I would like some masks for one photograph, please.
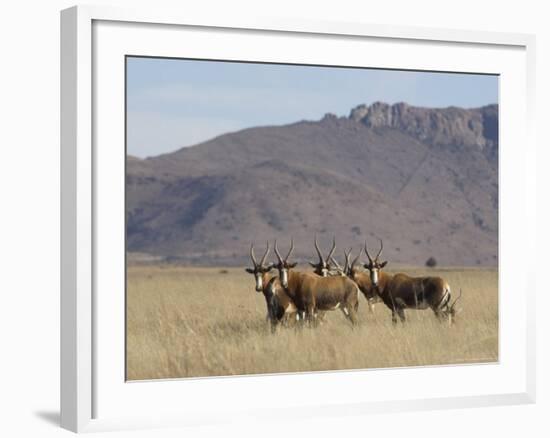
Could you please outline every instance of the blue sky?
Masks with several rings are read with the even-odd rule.
[[[127,145],[129,154],[141,157],[157,155],[202,142],[221,134],[254,126],[287,124],[300,120],[318,120],[327,112],[346,117],[352,108],[360,104],[381,101],[389,103],[406,102],[412,105],[431,107],[444,107],[448,106],[475,107],[498,102],[498,77],[483,75],[301,66],[131,57],[127,59]]]

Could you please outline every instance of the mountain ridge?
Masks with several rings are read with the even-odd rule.
[[[496,265],[498,249],[498,104],[470,109],[451,107],[440,109],[414,107],[401,103],[390,105],[378,102],[353,108],[348,116],[338,117],[329,113],[317,121],[299,121],[288,125],[256,127],[222,135],[202,143],[170,153],[144,159],[127,157],[128,250],[176,259],[189,264],[244,264],[251,240],[261,244],[267,239],[296,237],[296,257],[306,258],[312,254],[312,236],[315,231],[323,241],[336,234],[339,249],[352,245],[358,248],[366,238],[383,237],[390,260],[400,263],[421,264],[432,255],[442,264],[478,265]]]

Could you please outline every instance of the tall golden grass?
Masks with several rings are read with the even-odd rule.
[[[127,379],[131,380],[331,370],[488,362],[498,361],[498,275],[495,269],[441,269],[437,270],[413,269],[400,270],[413,275],[438,275],[448,280],[455,296],[462,289],[461,306],[463,310],[454,326],[450,327],[437,321],[430,310],[419,311],[408,310],[406,324],[391,325],[391,311],[381,303],[377,304],[374,314],[369,314],[365,298],[360,296],[359,325],[353,329],[340,311],[329,312],[323,325],[316,328],[281,328],[275,335],[270,332],[266,319],[266,307],[263,294],[255,292],[253,278],[242,269],[228,268],[190,268],[165,265],[152,266],[132,266],[128,267],[127,298]]]

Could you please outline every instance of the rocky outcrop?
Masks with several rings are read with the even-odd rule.
[[[411,106],[405,103],[398,103],[391,105],[380,102],[376,102],[369,106],[361,105],[351,110],[349,118],[366,126],[372,128],[388,127],[397,129],[410,135],[422,142],[434,146],[451,146],[455,148],[466,146],[477,147],[490,159],[494,159],[498,153],[498,105],[490,105],[473,109],[467,109],[455,107],[439,108],[426,108]]]

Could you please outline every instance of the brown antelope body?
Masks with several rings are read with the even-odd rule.
[[[286,324],[290,321],[295,319],[297,314],[297,309],[293,302],[286,293],[280,282],[278,276],[272,276],[268,273],[273,269],[273,264],[266,265],[264,264],[270,249],[268,241],[266,251],[259,264],[257,262],[254,253],[254,248],[251,244],[250,254],[254,268],[245,268],[246,272],[254,275],[256,284],[255,288],[257,292],[262,292],[266,301],[267,311],[266,319],[270,322],[271,329],[274,333],[280,323]]]
[[[454,322],[454,317],[460,311],[455,309],[455,305],[460,297],[461,293],[450,306],[451,290],[449,284],[443,279],[439,277],[412,277],[402,273],[391,275],[381,271],[388,261],[380,262],[379,257],[383,248],[383,244],[380,240],[380,249],[374,260],[370,255],[365,241],[365,250],[369,261],[363,266],[370,271],[371,282],[376,292],[384,303],[392,312],[392,322],[397,323],[397,315],[402,322],[406,321],[405,309],[413,309],[417,310],[432,309],[436,317],[441,320],[447,319],[450,325]]]
[[[316,312],[340,309],[353,325],[357,324],[358,289],[354,282],[346,277],[340,276],[324,277],[311,273],[304,273],[292,270],[297,263],[289,263],[288,259],[293,249],[293,241],[286,257],[282,258],[275,243],[275,250],[278,260],[276,266],[279,271],[279,279],[284,290],[292,300],[304,320],[315,323]]]
[[[333,263],[341,274],[346,276],[355,282],[361,292],[367,301],[370,314],[374,312],[374,307],[376,303],[382,301],[374,289],[369,274],[359,269],[358,262],[362,253],[363,249],[361,248],[359,253],[354,260],[350,262],[352,248],[348,252],[344,252],[345,260],[344,268],[341,267],[335,259],[331,257]]]

